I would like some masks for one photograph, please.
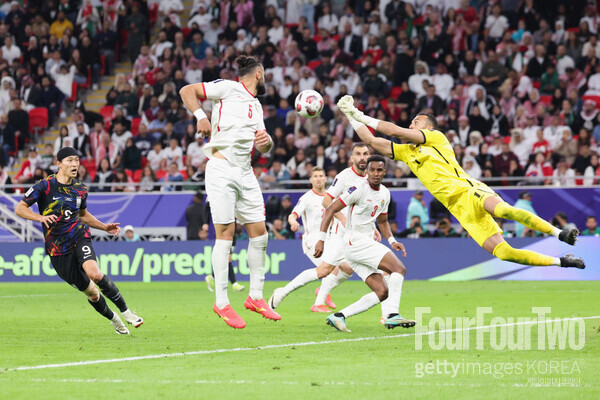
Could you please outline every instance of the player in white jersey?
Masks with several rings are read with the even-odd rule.
[[[239,70],[239,82],[224,80],[187,85],[180,90],[182,101],[197,119],[197,135],[210,137],[210,142],[203,147],[209,160],[206,169],[206,190],[211,206],[211,212],[216,234],[216,240],[212,255],[212,263],[215,276],[215,287],[216,301],[212,309],[232,328],[245,328],[246,322],[230,307],[227,292],[228,259],[235,229],[235,218],[245,226],[249,236],[248,263],[250,270],[250,293],[244,304],[245,308],[258,313],[268,319],[277,320],[282,318],[268,306],[263,298],[263,291],[265,272],[265,260],[268,237],[265,224],[264,202],[259,185],[251,168],[250,157],[254,145],[262,153],[270,151],[273,143],[265,129],[262,107],[256,96],[265,94],[264,68],[255,57],[241,56],[236,59]],[[200,106],[198,99],[211,99],[213,104],[210,122]]]
[[[344,213],[338,213],[330,228],[330,232],[328,236],[328,252],[318,260],[317,268],[305,270],[283,288],[275,289],[268,303],[274,310],[290,292],[309,283],[318,279],[325,278],[317,294],[316,301],[310,309],[314,312],[330,312],[328,307],[337,308],[329,295],[331,289],[351,276],[352,270],[349,264],[344,261],[343,252],[344,245],[343,240],[344,225],[346,220]],[[354,166],[346,169],[337,175],[332,185],[321,199],[321,207],[325,208],[331,204],[331,200],[343,192],[347,187],[358,184],[366,179],[366,161],[370,155],[368,147],[360,143],[356,143],[353,148],[351,159]],[[302,219],[305,226],[314,224],[314,231],[318,232],[320,225],[321,215],[318,222]],[[341,269],[337,275],[331,273],[338,265]],[[292,213],[289,222],[292,227],[295,220]],[[316,238],[312,234],[311,239],[313,245]]]
[[[390,244],[393,250],[400,251],[406,256],[405,247],[393,237],[387,217],[390,195],[389,190],[381,184],[386,172],[384,157],[376,155],[370,157],[367,163],[368,180],[349,188],[326,210],[320,227],[319,240],[315,246],[315,257],[321,256],[326,248],[325,244],[326,232],[334,214],[347,207],[349,210],[344,241],[348,244],[345,248],[345,256],[352,268],[373,291],[364,296],[358,301],[338,312],[327,317],[327,323],[340,331],[350,332],[344,319],[365,311],[386,299],[385,305],[387,316],[384,325],[388,328],[393,328],[398,326],[411,327],[415,325],[415,321],[405,319],[398,314],[402,285],[406,269],[402,263],[389,248],[374,240],[375,221]],[[388,285],[384,280],[382,272],[390,274]]]

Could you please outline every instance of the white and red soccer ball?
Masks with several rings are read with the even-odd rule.
[[[324,106],[324,102],[322,96],[317,92],[313,90],[304,90],[298,94],[295,100],[295,109],[302,117],[307,118],[314,118],[318,116],[321,112]]]

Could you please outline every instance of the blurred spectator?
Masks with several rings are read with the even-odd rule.
[[[283,222],[281,219],[278,218],[273,221],[272,225],[272,229],[269,230],[269,239],[273,240],[280,240],[291,239],[294,237],[293,233],[288,230],[284,227]]]
[[[129,137],[126,142],[125,148],[122,154],[122,164],[123,168],[134,171],[141,169],[141,152],[134,142],[133,138]]]
[[[554,180],[554,186],[575,186],[576,183],[575,178],[575,172],[569,165],[566,161],[563,160],[558,162],[553,174]]]
[[[510,164],[512,160],[517,161],[515,162],[520,163],[518,158],[510,149],[509,144],[503,142],[502,147],[502,153],[498,155],[494,158],[494,168],[497,173],[501,176],[508,176],[510,168]]]
[[[162,178],[158,181],[165,182],[184,182],[183,176],[179,170],[177,162],[171,162],[169,165],[167,174]],[[182,186],[178,185],[163,185],[161,188],[162,191],[180,191]]]
[[[142,174],[139,185],[139,190],[145,192],[149,192],[153,191],[158,190],[157,186],[155,184],[158,180],[153,170],[147,165],[142,169]]]
[[[126,146],[127,140],[133,137],[131,132],[125,128],[121,122],[117,122],[114,127],[114,131],[111,137],[111,140],[114,145],[119,153],[123,152]]]
[[[411,228],[411,222],[414,216],[418,216],[420,221],[423,225],[427,225],[429,222],[429,213],[426,205],[423,198],[423,190],[416,190],[410,200],[407,210],[406,224],[406,228]]]
[[[77,136],[73,140],[73,147],[77,152],[80,159],[84,160],[93,158],[91,150],[90,138],[86,135],[82,121],[77,124]]]
[[[15,181],[19,183],[32,183],[42,178],[41,176],[34,176],[37,168],[41,169],[43,162],[41,158],[38,154],[35,146],[31,146],[28,151],[28,157],[22,164],[21,168],[19,172],[15,177]]]
[[[82,164],[81,163],[78,170],[78,174],[77,179],[82,182],[86,184],[91,183],[92,181],[90,176],[89,176],[87,168]]]
[[[397,233],[397,238],[418,238],[422,237],[425,232],[426,234],[426,229],[424,229],[419,216],[415,214],[410,220],[409,226],[403,231]]]
[[[451,237],[460,237],[460,234],[456,232],[456,231],[452,226],[450,218],[446,216],[443,216],[436,221],[434,232],[431,233],[431,237],[437,238],[446,237],[444,238]]]
[[[600,227],[598,227],[596,217],[594,216],[588,216],[586,219],[586,228],[582,233],[583,236],[592,236],[599,237],[600,235]]]
[[[48,127],[54,126],[54,121],[59,112],[65,97],[64,95],[57,87],[53,86],[49,76],[44,75],[41,80],[41,89],[39,94],[37,97],[35,105],[39,107],[43,107],[48,109]]]
[[[275,159],[272,164],[271,168],[268,170],[267,174],[263,179],[264,182],[269,183],[270,187],[273,188],[278,187],[277,182],[282,181],[286,181],[291,179],[291,176],[287,168],[287,166],[283,164],[279,159]]]
[[[552,182],[549,178],[553,176],[553,169],[550,163],[546,162],[546,158],[543,152],[539,151],[540,152],[535,153],[535,157],[534,162],[530,164],[526,171],[526,175],[529,179],[529,183],[535,185],[551,184]]]
[[[204,204],[203,200],[204,196],[202,192],[198,191],[194,195],[192,202],[186,209],[187,233],[187,240],[199,240],[199,232],[204,229],[208,230],[208,225],[210,222],[210,209],[208,203]]]
[[[126,225],[124,228],[124,240],[127,242],[137,242],[141,240],[139,235],[135,233],[134,229],[132,225]]]
[[[178,141],[175,137],[171,137],[169,141],[169,146],[164,149],[163,150],[162,154],[168,165],[175,163],[180,171],[184,168],[183,163],[183,153],[182,149],[179,145]]]
[[[590,157],[590,165],[585,169],[584,174],[584,185],[597,185],[600,181],[600,174],[599,159],[598,154],[592,153]]]
[[[13,127],[9,122],[8,115],[2,114],[0,117],[0,144],[2,151],[2,161],[0,165],[5,166],[9,163],[9,153],[15,151],[15,132]]]
[[[572,167],[575,171],[577,175],[584,175],[586,170],[591,164],[592,153],[591,153],[589,145],[586,144],[581,146],[579,150],[579,155],[575,159],[572,165]]]
[[[14,189],[8,189],[7,190],[6,185],[11,185],[12,181],[8,173],[1,164],[0,167],[0,190],[2,190],[6,193],[13,193]]]
[[[125,172],[123,168],[118,168],[115,172],[112,180],[112,184],[111,192],[135,192],[135,186],[133,185],[133,181]]]
[[[519,199],[515,202],[514,207],[526,210],[536,215],[537,215],[533,207],[532,202],[532,197],[530,191],[522,191],[519,195]],[[526,232],[526,227],[518,222],[515,222],[515,229],[516,237],[524,237]]]
[[[104,184],[113,182],[113,174],[111,168],[110,162],[105,157],[99,161],[99,166],[93,182],[100,185],[91,188],[92,191],[96,191],[105,192],[111,191],[111,186],[105,186]]]
[[[568,218],[567,214],[561,211],[556,213],[551,222],[554,226],[562,230],[569,230],[577,227],[574,223],[572,223],[568,222]]]

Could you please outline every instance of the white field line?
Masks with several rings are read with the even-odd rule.
[[[403,337],[420,336],[451,332],[466,331],[522,325],[536,325],[546,323],[569,321],[575,320],[600,319],[600,315],[596,316],[564,318],[540,321],[536,320],[493,325],[488,325],[432,331],[407,333],[403,334],[374,337],[366,337],[319,341],[302,342],[296,343],[270,345],[254,347],[244,347],[194,351],[158,354],[108,359],[80,361],[74,362],[24,366],[8,368],[4,371],[16,371],[46,369],[90,365],[113,363],[142,360],[168,358],[188,356],[238,352],[308,346],[369,341],[376,340],[391,339]]]
[[[18,298],[37,297],[60,296],[66,295],[68,294],[65,294],[57,293],[55,294],[30,294],[10,295],[6,295],[0,296],[0,298]]]

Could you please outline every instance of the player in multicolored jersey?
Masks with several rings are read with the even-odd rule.
[[[273,310],[278,307],[285,297],[295,290],[309,283],[327,276],[332,270],[330,265],[324,262],[319,258],[313,257],[314,249],[323,214],[325,210],[322,204],[323,199],[325,195],[325,186],[327,179],[324,169],[319,167],[314,167],[311,173],[310,180],[312,185],[312,189],[301,196],[288,218],[291,230],[296,233],[299,228],[298,219],[302,218],[304,229],[304,233],[302,236],[302,245],[303,251],[316,268],[305,269],[284,287],[275,289],[268,303]],[[314,304],[311,309],[313,311],[320,311]],[[335,308],[335,304],[329,299],[330,304]]]
[[[398,314],[403,280],[406,273],[406,268],[390,249],[374,239],[375,221],[381,230],[382,236],[386,238],[393,250],[400,251],[406,256],[405,247],[393,237],[387,217],[390,195],[389,190],[381,184],[386,172],[385,158],[376,154],[367,160],[367,180],[349,188],[334,201],[326,210],[320,227],[319,238],[315,246],[315,257],[321,256],[330,244],[326,239],[326,231],[334,215],[345,208],[349,209],[346,226],[344,255],[353,269],[373,291],[339,312],[327,317],[326,322],[340,331],[350,332],[344,319],[365,311],[381,302],[387,316],[383,324],[388,328],[401,327],[413,327],[416,321],[406,319]],[[383,272],[390,274],[387,285],[383,277]]]
[[[18,216],[29,220],[41,222],[44,230],[46,251],[56,272],[63,280],[84,293],[95,310],[109,320],[118,334],[129,334],[129,331],[118,315],[109,308],[104,298],[97,288],[118,307],[125,321],[137,328],[144,320],[129,310],[121,293],[112,280],[99,269],[91,240],[90,227],[105,231],[116,236],[120,232],[119,223],[104,224],[96,219],[87,209],[88,188],[76,178],[80,163],[77,151],[69,146],[59,150],[57,154],[58,172],[38,182],[27,191],[15,211]],[[34,203],[38,203],[39,215],[30,209]]]
[[[539,217],[527,211],[511,206],[485,184],[469,176],[458,163],[452,147],[444,134],[438,130],[435,115],[419,113],[412,121],[408,129],[385,121],[381,121],[365,115],[354,106],[354,99],[350,96],[344,96],[338,102],[338,107],[346,116],[361,139],[383,155],[406,163],[421,182],[457,219],[474,240],[487,251],[502,260],[533,266],[557,266],[567,268],[571,267],[585,269],[585,261],[570,254],[559,257],[554,257],[527,250],[513,248],[504,239],[500,228],[493,218],[510,219],[521,223],[531,229],[553,236],[571,245],[575,244],[579,230],[573,226],[562,230],[553,226]],[[400,138],[410,143],[400,145],[383,138],[378,138],[372,135],[367,126],[388,136]]]
[[[206,190],[211,207],[211,213],[216,235],[216,239],[212,254],[212,263],[215,276],[215,289],[216,301],[212,310],[230,326],[239,329],[246,327],[246,323],[230,306],[227,291],[228,260],[235,230],[235,219],[245,226],[249,236],[248,263],[250,270],[250,284],[249,295],[244,304],[245,308],[272,320],[281,320],[280,315],[272,310],[263,298],[266,250],[268,239],[265,222],[264,200],[257,180],[251,168],[251,153],[255,145],[259,152],[264,153],[271,150],[273,143],[265,129],[262,106],[256,96],[266,93],[264,68],[257,58],[240,55],[236,60],[239,70],[239,82],[231,80],[217,80],[212,82],[187,85],[180,90],[182,101],[197,119],[197,136],[210,136],[210,142],[204,146],[204,151],[209,159],[206,169]],[[199,104],[199,99],[210,99],[213,103],[211,116],[212,126]]]

